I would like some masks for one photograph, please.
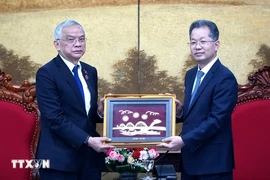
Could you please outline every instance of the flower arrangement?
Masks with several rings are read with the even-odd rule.
[[[119,172],[127,172],[136,173],[138,172],[145,173],[146,171],[144,164],[144,160],[152,160],[156,159],[159,155],[155,148],[113,148],[115,149],[111,149],[106,153],[105,162],[107,167],[110,171]]]

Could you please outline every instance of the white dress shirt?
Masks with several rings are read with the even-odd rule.
[[[80,62],[79,60],[77,65],[79,65],[78,72],[79,78],[82,84],[83,88],[84,96],[85,108],[87,115],[88,115],[91,105],[90,106],[91,102],[91,99],[90,90],[89,90],[86,82],[83,76],[82,71],[82,67],[80,63]],[[60,56],[64,62],[68,67],[72,74],[74,75],[74,73],[72,71],[75,65],[69,61],[64,58],[60,55]]]

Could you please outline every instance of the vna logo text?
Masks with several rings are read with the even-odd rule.
[[[12,168],[16,169],[17,168],[21,169],[26,168],[24,169],[31,168],[39,169],[42,168],[50,168],[50,160],[38,159],[28,159],[30,160],[24,159],[13,159],[11,160]]]

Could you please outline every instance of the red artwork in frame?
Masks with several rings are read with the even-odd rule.
[[[163,95],[141,94],[110,94],[105,96],[104,113],[104,136],[108,137],[112,139],[111,143],[119,147],[125,146],[131,147],[144,145],[144,147],[148,146],[152,146],[160,143],[162,139],[174,135],[175,131],[175,95]]]

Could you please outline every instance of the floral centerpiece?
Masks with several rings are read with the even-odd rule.
[[[146,160],[152,160],[156,159],[159,155],[155,148],[113,148],[115,149],[110,149],[106,154],[105,162],[107,167],[110,171],[119,172],[119,173],[124,172],[137,173],[142,172],[140,173],[145,173],[146,171],[144,164],[145,159]]]

